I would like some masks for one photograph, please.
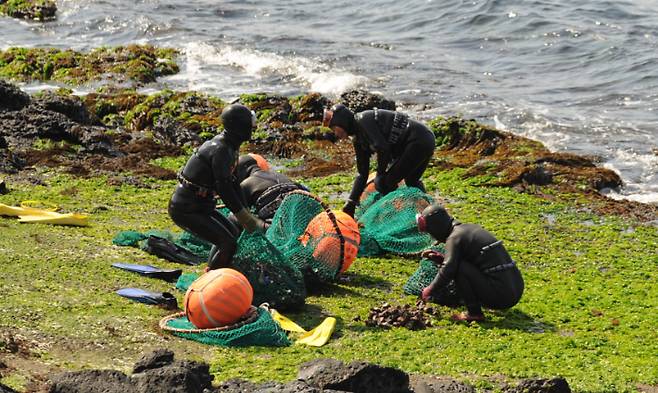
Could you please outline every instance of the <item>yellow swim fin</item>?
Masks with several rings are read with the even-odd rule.
[[[74,213],[68,213],[64,214],[55,212],[43,211],[37,215],[29,214],[19,216],[19,222],[24,223],[39,223],[63,225],[84,226],[88,226],[88,222],[87,215],[85,215]]]
[[[336,319],[333,317],[327,317],[322,323],[315,328],[308,332],[302,334],[295,344],[304,344],[312,346],[320,347],[327,343],[333,332],[335,328],[336,323]]]
[[[280,325],[283,330],[291,332],[306,333],[307,331],[302,328],[293,321],[284,316],[274,309],[269,309],[273,319]]]
[[[55,210],[47,209],[43,209],[35,208],[28,206],[11,206],[0,203],[0,216],[10,216],[17,217],[23,215],[40,215],[46,213],[51,213]]]

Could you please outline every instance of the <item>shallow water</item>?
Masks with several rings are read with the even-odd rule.
[[[280,2],[256,1],[124,1],[60,0],[58,20],[44,24],[0,18],[0,46],[54,46],[81,49],[138,42],[178,47],[184,51],[182,73],[159,81],[153,88],[197,89],[229,99],[243,92],[267,91],[290,95],[311,90],[335,96],[350,88],[361,87],[380,92],[404,105],[404,109],[425,120],[439,114],[457,114],[540,140],[553,149],[601,157],[602,164],[619,172],[626,183],[622,191],[614,196],[649,202],[658,202],[658,36],[658,3],[651,1],[522,1],[518,0],[458,1],[411,0],[407,1],[333,1],[330,7],[310,0]]]

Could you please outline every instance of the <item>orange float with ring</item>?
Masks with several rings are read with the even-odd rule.
[[[222,268],[206,272],[191,284],[186,293],[184,302],[186,315],[189,321],[196,327],[201,329],[208,328],[214,328],[232,324],[238,321],[249,311],[253,298],[253,289],[247,278],[243,274],[236,270],[228,268]]]

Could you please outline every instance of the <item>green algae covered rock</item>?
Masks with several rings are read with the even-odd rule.
[[[55,1],[49,0],[10,0],[6,1],[0,1],[0,15],[5,15],[16,18],[23,19],[30,19],[42,21],[54,19],[57,8]]]
[[[155,81],[157,77],[178,73],[179,69],[174,59],[177,53],[176,49],[164,48],[158,48],[148,45],[129,45],[110,48],[106,47],[97,48],[88,53],[51,48],[27,48],[13,47],[0,52],[0,77],[21,81],[46,80],[52,80],[72,84],[80,84],[90,81],[106,78],[119,82],[132,81],[140,83],[146,83]]]

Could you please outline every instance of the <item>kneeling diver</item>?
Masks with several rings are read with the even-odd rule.
[[[237,239],[241,231],[238,226],[217,211],[215,197],[219,197],[226,206],[235,216],[240,225],[249,232],[265,230],[265,223],[250,213],[246,207],[235,175],[240,145],[251,138],[252,131],[256,124],[255,114],[244,105],[235,104],[224,107],[221,116],[225,131],[202,144],[189,159],[179,174],[179,183],[170,200],[168,209],[170,217],[181,228],[213,244],[208,261],[208,270],[230,266],[232,258],[237,249]]]
[[[484,321],[482,306],[493,309],[507,309],[518,303],[524,290],[524,283],[521,273],[500,240],[478,225],[472,224],[463,224],[453,219],[442,206],[435,204],[427,207],[417,218],[418,229],[422,232],[427,232],[439,242],[445,242],[446,254],[437,274],[431,284],[422,290],[422,300],[430,300],[439,293],[454,279],[457,293],[468,309],[465,313],[453,315],[453,320],[474,321]],[[430,252],[425,255],[434,260],[437,255]]]

